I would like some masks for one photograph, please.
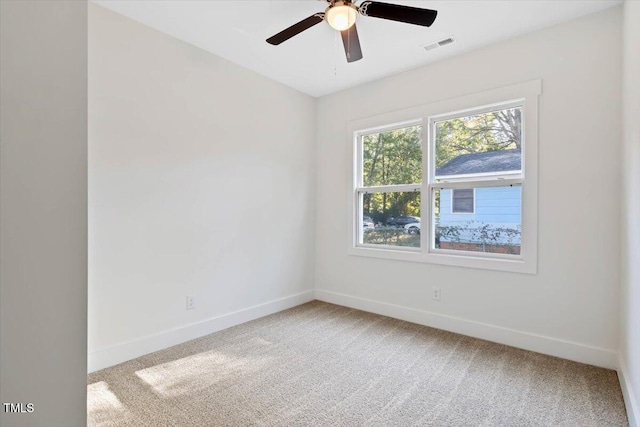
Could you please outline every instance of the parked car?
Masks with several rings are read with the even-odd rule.
[[[374,230],[375,226],[375,225],[371,217],[369,216],[364,216],[363,219],[363,231],[366,232]]]
[[[416,223],[420,223],[420,218],[412,216],[400,216],[396,217],[393,217],[388,220],[387,219],[386,225],[390,226],[403,227],[408,224]]]
[[[418,223],[410,223],[405,225],[404,228],[406,233],[411,234],[420,234],[421,229],[421,225],[418,221]]]

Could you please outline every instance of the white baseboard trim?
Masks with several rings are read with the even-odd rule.
[[[102,369],[157,351],[194,339],[234,326],[309,302],[314,300],[314,290],[307,291],[271,301],[188,325],[161,332],[92,352],[88,354],[88,373]]]
[[[640,427],[640,408],[639,404],[631,384],[626,365],[620,356],[618,363],[618,376],[627,412],[629,427]]]
[[[618,366],[617,353],[614,351],[530,333],[430,312],[338,293],[316,289],[315,296],[317,300],[358,309],[452,332],[561,358],[615,370]]]

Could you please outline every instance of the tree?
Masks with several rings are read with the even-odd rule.
[[[363,182],[365,186],[372,186],[417,183],[421,182],[422,166],[421,126],[413,126],[413,127],[366,135],[363,142]]]
[[[436,122],[436,169],[460,155],[465,154],[500,150],[517,149],[521,147],[521,108],[513,108]],[[420,183],[422,179],[422,165],[421,126],[410,127],[365,135],[363,139],[363,186],[375,186]],[[420,192],[390,192],[383,193],[365,194],[363,208],[364,214],[373,218],[375,222],[385,222],[389,217],[403,215],[420,216]],[[439,207],[439,197],[436,197],[436,213]]]
[[[436,167],[440,167],[454,158],[462,154],[512,149],[520,149],[522,131],[521,126],[522,110],[518,108],[513,108],[442,121],[436,123]]]
[[[370,186],[421,183],[422,170],[421,125],[411,127],[366,135],[363,142],[363,185]],[[420,204],[419,193],[402,192],[368,194],[364,195],[364,210],[365,214],[373,217],[375,222],[385,222],[390,216],[407,215],[420,216]]]

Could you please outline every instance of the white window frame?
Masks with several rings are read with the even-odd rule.
[[[348,227],[349,235],[347,252],[351,255],[415,262],[533,274],[537,274],[537,251],[538,229],[537,212],[538,188],[538,99],[542,92],[542,80],[534,80],[527,82],[423,105],[350,122],[347,129],[352,149],[351,176],[348,204]],[[434,188],[469,188],[469,179],[457,183],[453,178],[442,183],[434,183],[435,172],[433,167],[434,145],[430,143],[433,121],[490,111],[511,106],[521,106],[523,114],[522,157],[522,173],[501,174],[499,186],[522,185],[521,215],[522,225],[520,255],[497,254],[437,249],[433,248],[432,192]],[[362,204],[358,202],[363,190],[361,173],[362,157],[362,135],[384,131],[422,124],[423,170],[422,183],[418,185],[421,193],[421,248],[404,248],[376,245],[363,245],[358,242],[362,227]],[[490,176],[473,177],[476,187],[497,186]],[[414,191],[415,184],[406,186],[392,186],[376,187],[376,191]]]
[[[356,240],[356,246],[359,248],[369,248],[376,249],[384,248],[386,251],[391,249],[400,251],[415,252],[420,251],[420,248],[380,245],[373,245],[362,243],[361,239],[363,231],[363,213],[362,208],[363,204],[362,199],[365,194],[381,193],[386,192],[412,192],[416,191],[421,192],[422,184],[413,183],[409,184],[374,186],[364,186],[362,174],[359,173],[363,164],[363,145],[364,137],[368,135],[391,131],[416,126],[422,126],[422,120],[412,120],[378,128],[362,130],[357,132],[355,145],[358,166],[355,178],[356,191],[356,205],[358,210],[356,218],[357,225]]]
[[[451,199],[451,211],[450,213],[454,215],[475,215],[476,209],[476,189],[475,187],[473,188],[466,188],[462,189],[454,188],[452,189],[450,197]],[[455,212],[454,209],[454,194],[455,190],[470,190],[468,189],[472,190],[472,211],[470,212]]]

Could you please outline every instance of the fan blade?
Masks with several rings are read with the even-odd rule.
[[[400,5],[371,1],[365,1],[359,6],[359,10],[362,15],[401,22],[424,26],[428,27],[432,25],[435,20],[437,15],[437,11],[428,9],[424,9]]]
[[[285,41],[302,32],[323,21],[324,17],[324,13],[317,13],[305,19],[282,31],[266,40],[270,44],[274,45],[278,45]]]
[[[354,62],[359,60],[363,57],[360,43],[357,30],[355,24],[348,29],[341,32],[344,47],[348,63]]]

